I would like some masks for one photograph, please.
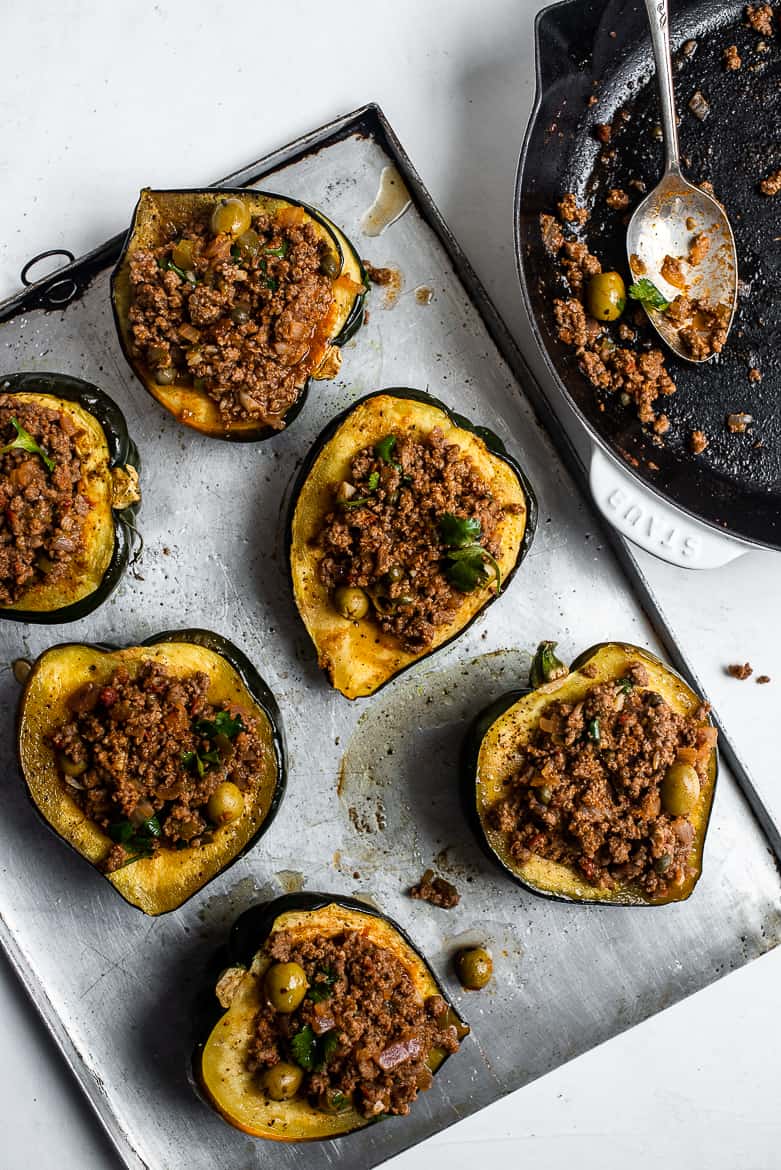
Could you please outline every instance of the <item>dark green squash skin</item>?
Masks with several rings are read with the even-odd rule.
[[[233,966],[250,967],[257,952],[267,940],[278,916],[289,911],[315,911],[332,904],[383,920],[393,928],[427,968],[442,998],[461,1024],[468,1026],[453,1004],[426,960],[404,929],[393,919],[367,903],[353,897],[312,891],[304,891],[281,896],[269,902],[259,904],[242,913],[231,928],[227,943],[216,952],[208,966],[205,980],[197,997],[195,1011],[197,1043],[188,1066],[188,1076],[195,1093],[210,1109],[214,1109],[201,1087],[199,1072],[201,1054],[213,1029],[226,1012],[215,996],[215,981],[221,970]],[[386,1114],[370,1121],[354,1130],[326,1139],[333,1142],[388,1119]],[[437,1070],[435,1077],[452,1054],[446,1054]]]
[[[10,394],[23,392],[50,396],[78,404],[96,418],[104,431],[109,451],[110,468],[130,466],[140,473],[141,463],[137,448],[130,437],[123,413],[113,400],[95,385],[64,374],[28,372],[15,374],[0,378],[0,391]],[[135,518],[141,505],[141,501],[124,509],[113,509],[115,541],[113,555],[99,587],[92,593],[73,604],[49,611],[0,610],[0,620],[17,621],[33,624],[65,624],[85,617],[99,607],[117,587],[128,565],[136,532]]]
[[[268,718],[271,730],[277,777],[276,787],[266,817],[254,835],[238,853],[230,857],[217,873],[212,876],[206,884],[220,876],[252,849],[266,833],[278,812],[286,789],[287,777],[287,751],[282,717],[273,692],[244,653],[229,640],[214,632],[196,628],[162,632],[140,642],[120,645],[100,643],[89,643],[90,648],[103,652],[111,652],[132,646],[151,647],[164,642],[186,642],[201,646],[221,656],[236,670],[251,696]],[[53,825],[45,817],[34,801],[25,782],[25,793],[39,820],[62,842],[83,860],[88,860],[69,842],[64,840]],[[176,907],[162,913],[174,913],[203,890],[205,886],[201,886]],[[140,914],[145,912],[126,898],[113,884],[109,882],[113,890]],[[19,745],[21,722],[21,702],[17,716],[17,746]],[[101,873],[101,877],[108,882],[107,876]],[[20,754],[19,764],[22,771]]]
[[[496,434],[488,428],[477,425],[462,415],[449,409],[440,399],[421,391],[409,388],[392,387],[375,391],[357,400],[332,420],[314,442],[301,467],[293,485],[286,522],[286,553],[288,576],[292,592],[293,584],[291,560],[293,519],[299,495],[310,472],[321,451],[352,412],[362,404],[376,397],[387,396],[415,401],[438,408],[445,412],[455,425],[480,437],[491,453],[509,465],[520,483],[526,502],[527,513],[524,534],[515,564],[503,580],[500,593],[491,596],[469,622],[457,630],[431,653],[436,653],[444,649],[474,624],[498,596],[503,595],[530,550],[536,530],[538,514],[538,505],[534,490],[519,463]],[[371,697],[379,693],[392,681],[423,662],[430,655],[424,655],[393,675],[374,691]]]
[[[605,899],[593,900],[588,898],[574,899],[535,886],[504,864],[494,851],[486,834],[478,809],[476,789],[476,779],[478,756],[483,739],[492,725],[512,706],[520,699],[531,692],[533,688],[526,687],[504,693],[476,715],[463,740],[460,761],[460,783],[462,807],[467,820],[485,856],[512,881],[531,894],[550,901],[604,907],[620,906],[626,909],[628,903],[617,900]],[[596,644],[579,654],[570,665],[569,672],[574,672],[600,649],[612,643],[603,642]],[[673,903],[635,903],[631,909],[646,907],[657,909],[688,900],[695,888],[696,882],[687,895]],[[706,837],[712,811],[718,772],[718,755],[713,793],[703,828],[703,841]],[[669,674],[681,677],[669,665],[643,648],[643,654],[656,660]]]
[[[288,196],[252,188],[230,187],[210,188],[187,188],[187,194],[211,196],[216,201],[223,198],[251,195],[283,200],[293,206],[299,206],[328,231],[334,247],[343,262],[344,257],[343,250],[337,238],[332,234],[326,217],[306,203]],[[140,202],[140,198],[134,210],[132,221],[110,280],[112,310],[119,342],[125,358],[136,377],[135,360],[126,344],[120,324],[120,316],[114,293],[116,278],[134,236],[136,219]],[[330,341],[332,345],[341,346],[353,337],[363,323],[364,304],[368,288],[368,280],[361,264],[361,271],[364,282],[364,292],[357,295],[352,311],[339,334]],[[268,426],[260,426],[256,429],[236,433],[230,431],[217,435],[207,436],[235,443],[262,442],[272,438],[280,433],[279,429]],[[310,375],[296,400],[284,415],[286,430],[303,409],[313,380]],[[181,189],[161,189],[155,192],[163,195],[181,193]],[[139,378],[147,393],[151,393]]]

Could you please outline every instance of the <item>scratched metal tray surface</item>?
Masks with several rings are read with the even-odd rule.
[[[526,397],[522,365],[379,110],[370,106],[248,168],[232,179],[295,195],[324,209],[374,265],[395,265],[403,275],[402,292],[390,307],[381,288],[371,291],[369,322],[346,348],[339,380],[315,385],[304,410],[289,430],[264,445],[229,445],[200,437],[176,424],[137,384],[121,356],[109,309],[108,278],[117,240],[0,308],[1,371],[61,370],[96,382],[120,402],[142,454],[144,553],[111,600],[93,615],[65,628],[0,624],[0,768],[5,784],[0,836],[2,942],[127,1167],[192,1170],[343,1166],[365,1170],[757,957],[781,939],[780,880],[767,842],[728,769],[722,769],[701,882],[688,903],[655,910],[575,907],[535,899],[490,868],[469,833],[458,800],[457,755],[463,728],[476,710],[526,677],[531,646],[554,635],[569,655],[608,637],[660,647],[641,603]],[[194,625],[211,627],[241,645],[275,691],[285,720],[290,752],[289,790],[273,828],[254,850],[177,912],[150,920],[123,902],[103,879],[41,825],[24,797],[12,747],[17,686],[9,664],[62,640],[132,643],[162,629]],[[428,389],[461,412],[495,429],[520,459],[540,498],[540,523],[533,549],[507,592],[465,636],[369,700],[351,704],[328,689],[292,605],[284,554],[283,520],[293,477],[312,440],[331,417],[367,391],[396,384]],[[261,1142],[231,1129],[194,1096],[188,1082],[192,1001],[205,966],[237,914],[258,900],[304,887],[369,898],[400,921],[425,952],[472,1027],[472,1034],[406,1118],[391,1119],[340,1141],[300,1147]],[[378,238],[363,237],[360,222],[391,162],[403,173],[414,196],[411,208]],[[452,952],[467,941],[486,942],[495,954],[496,978],[483,993],[462,993],[451,971]],[[404,891],[432,862],[460,886],[461,904],[449,913],[408,899]],[[60,309],[35,308],[71,297]]]

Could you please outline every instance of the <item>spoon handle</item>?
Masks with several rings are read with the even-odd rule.
[[[680,164],[669,32],[668,0],[645,0],[650,29],[660,99],[666,173],[680,173]]]

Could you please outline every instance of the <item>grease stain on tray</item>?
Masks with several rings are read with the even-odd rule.
[[[415,287],[414,292],[415,298],[418,304],[425,306],[429,305],[432,301],[434,297],[433,291],[430,287],[423,285]]]
[[[374,201],[361,219],[361,232],[368,237],[377,237],[401,217],[411,204],[411,196],[396,166],[388,165],[382,169],[378,190]]]
[[[438,847],[436,866],[470,884],[484,868],[478,847],[462,813],[459,798],[459,758],[462,739],[473,717],[499,694],[527,678],[529,653],[513,649],[503,649],[439,668],[420,668],[377,696],[358,721],[341,760],[336,788],[343,814],[352,830],[341,846],[345,864],[367,873],[392,874],[404,889],[418,878],[423,860],[420,841],[433,841]]]

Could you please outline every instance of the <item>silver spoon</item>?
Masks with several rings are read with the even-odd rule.
[[[649,23],[659,91],[665,158],[665,170],[662,180],[639,205],[632,216],[627,233],[627,251],[630,269],[635,283],[645,276],[662,294],[665,301],[672,302],[679,293],[714,306],[723,305],[727,331],[731,327],[737,300],[737,257],[733,233],[725,211],[718,202],[704,191],[685,180],[681,172],[670,48],[668,6],[667,0],[645,0]],[[713,356],[712,352],[695,357],[681,340],[676,323],[644,301],[649,319],[663,339],[676,354],[689,361],[704,361]],[[692,242],[701,233],[708,237],[709,247],[706,255],[695,266],[686,262]],[[670,283],[661,273],[667,256],[674,260],[684,258],[679,267],[686,288]]]

